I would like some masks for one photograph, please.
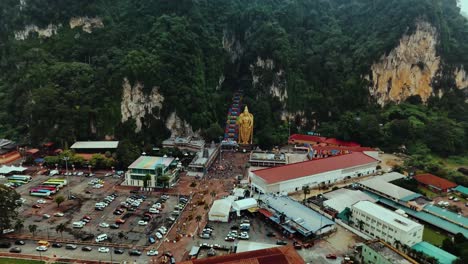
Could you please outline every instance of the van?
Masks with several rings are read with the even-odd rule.
[[[102,235],[98,235],[95,240],[97,242],[101,242],[108,239],[108,238],[107,234],[100,234]]]
[[[40,246],[44,246],[49,247],[50,245],[50,243],[49,242],[44,240],[39,240],[37,244]]]

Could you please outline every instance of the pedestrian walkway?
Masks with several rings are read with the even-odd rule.
[[[224,133],[224,140],[227,141],[236,142],[238,138],[238,130],[237,119],[241,112],[242,92],[243,91],[239,90],[234,94],[232,101],[232,103],[230,106],[228,110],[226,125]]]

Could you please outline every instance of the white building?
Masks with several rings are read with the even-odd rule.
[[[249,174],[253,190],[262,193],[275,193],[279,194],[288,193],[299,191],[306,185],[312,187],[317,186],[322,184],[326,185],[347,179],[358,177],[375,173],[379,160],[371,157],[363,153],[355,152],[354,153],[326,158],[290,164],[282,166],[251,171]]]
[[[147,187],[153,188],[158,187],[169,187],[178,180],[179,176],[179,170],[177,167],[177,160],[172,157],[164,157],[144,156],[140,156],[137,160],[132,163],[128,168],[128,170],[125,175],[125,180],[121,185],[144,187],[145,177],[148,175],[151,176],[147,182]],[[166,182],[162,180],[167,176],[169,180]]]
[[[353,226],[372,237],[381,239],[395,246],[395,241],[399,241],[403,245],[411,246],[422,241],[423,232],[424,226],[416,222],[401,215],[376,204],[369,201],[360,201],[353,205],[351,209],[352,214],[350,220]]]
[[[216,200],[214,201],[210,210],[208,214],[208,217],[209,221],[228,222],[229,218],[229,215],[232,201],[231,201],[227,199],[219,199],[221,200]]]

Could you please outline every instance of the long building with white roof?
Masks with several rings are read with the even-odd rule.
[[[423,232],[424,226],[410,219],[383,207],[369,201],[360,201],[353,205],[351,209],[352,213],[350,219],[354,226],[372,237],[381,239],[393,245],[397,244],[396,240],[403,245],[411,246],[422,241]]]

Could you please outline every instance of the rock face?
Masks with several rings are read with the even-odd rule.
[[[15,38],[17,40],[24,40],[28,38],[31,33],[37,33],[39,37],[42,37],[47,38],[52,36],[53,35],[57,34],[58,29],[63,25],[59,24],[57,27],[57,25],[50,24],[45,28],[40,28],[35,25],[30,25],[26,26],[24,30],[14,32]]]
[[[166,120],[165,124],[167,128],[171,131],[171,137],[188,136],[198,136],[199,132],[194,132],[190,124],[186,121],[180,118],[174,110],[169,116]]]
[[[82,27],[82,30],[88,33],[92,33],[92,30],[96,28],[102,28],[105,26],[104,25],[101,18],[97,17],[92,18],[86,17],[74,17],[70,19],[69,24],[71,29],[75,28],[76,27]]]
[[[143,85],[138,82],[132,86],[126,77],[123,83],[123,88],[121,106],[121,114],[122,118],[121,121],[124,122],[130,119],[135,119],[136,123],[136,132],[141,131],[142,127],[142,119],[145,115],[150,114],[154,115],[158,119],[160,119],[160,112],[155,113],[152,111],[156,108],[161,109],[163,105],[164,98],[159,92],[158,87],[153,87],[150,94],[145,94],[143,91]]]
[[[461,67],[456,69],[454,74],[455,76],[455,81],[457,88],[462,89],[468,88],[468,75],[464,69],[465,68]]]
[[[378,63],[374,63],[371,67],[372,75],[371,77],[372,85],[369,90],[371,95],[375,97],[380,105],[383,105],[390,101],[397,102],[403,101],[410,96],[419,95],[424,103],[434,92],[432,85],[432,81],[439,69],[440,65],[440,58],[436,54],[436,47],[438,39],[437,31],[433,26],[426,22],[418,22],[416,26],[415,32],[410,35],[404,35],[400,40],[400,44],[386,56],[382,56]]]
[[[284,103],[288,96],[287,92],[285,72],[282,69],[276,70],[274,61],[270,59],[263,59],[257,56],[257,61],[249,66],[252,74],[252,84],[254,88],[262,89],[266,88],[268,93],[273,97],[277,97],[280,101]]]
[[[223,33],[222,44],[224,49],[228,52],[230,56],[231,62],[234,62],[238,60],[242,55],[244,51],[242,46],[239,40],[236,39],[235,35],[231,33],[226,30],[225,29]]]

